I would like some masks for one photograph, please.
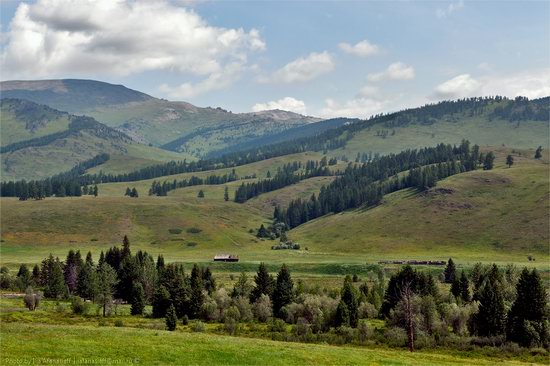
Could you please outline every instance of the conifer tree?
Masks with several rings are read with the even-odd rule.
[[[524,267],[516,287],[517,297],[508,314],[507,335],[507,339],[517,343],[525,347],[536,347],[547,346],[550,341],[549,339],[547,298],[546,291],[539,274],[535,268],[530,272]]]
[[[354,328],[357,327],[359,314],[358,313],[358,301],[356,291],[353,286],[351,277],[349,275],[345,278],[343,287],[341,293],[341,299],[347,307],[349,316],[349,325]]]
[[[228,188],[229,187],[225,186],[224,193],[224,199],[226,202],[229,201],[229,195]]]
[[[165,321],[167,330],[172,331],[176,330],[177,324],[177,317],[175,308],[173,304],[171,304],[168,309],[166,313]]]
[[[542,156],[542,146],[539,146],[536,150],[534,158],[536,159],[540,159]]]
[[[486,337],[497,336],[504,334],[505,328],[505,322],[506,316],[504,303],[504,299],[501,288],[491,280],[488,279],[479,294],[479,311],[474,315],[473,320],[474,331],[477,335]]]
[[[343,326],[349,326],[350,324],[350,316],[349,312],[348,307],[343,300],[341,300],[338,305],[335,316],[335,325],[336,327]]]
[[[131,191],[129,187],[127,187],[125,192],[125,196],[129,196],[131,195]]]
[[[485,155],[485,159],[483,165],[483,169],[486,170],[492,170],[493,168],[493,167],[495,156],[493,152],[490,152]]]
[[[452,258],[450,258],[444,271],[444,279],[445,283],[453,283],[455,279],[456,275],[456,267]]]
[[[273,294],[273,314],[277,317],[282,317],[281,309],[285,306],[291,303],[293,298],[293,282],[289,271],[287,266],[283,264],[277,276],[276,283]]]
[[[77,292],[80,297],[91,300],[95,300],[98,294],[98,283],[97,272],[92,263],[87,260],[83,266],[79,273],[77,284]]]
[[[205,196],[204,192],[202,189],[200,191],[199,189],[198,196],[196,197],[200,198],[204,198]]]
[[[165,287],[161,285],[157,289],[154,294],[152,304],[153,305],[152,314],[154,318],[161,318],[166,316],[167,311],[171,304],[170,295],[169,291]]]
[[[459,298],[461,293],[460,282],[458,278],[455,278],[451,285],[450,293],[456,298]]]
[[[94,197],[97,197],[98,195],[98,186],[96,185],[94,185],[93,192]]]
[[[140,283],[134,283],[132,290],[131,303],[131,314],[134,315],[142,315],[145,307],[145,297],[143,287]]]
[[[27,289],[31,284],[32,279],[31,274],[26,264],[21,264],[18,271],[17,276],[17,278],[19,282],[19,286],[21,290]]]
[[[259,265],[257,273],[254,278],[255,286],[251,293],[250,299],[252,303],[256,302],[262,295],[266,295],[271,298],[273,295],[274,280],[272,276],[268,272],[266,265],[263,262]]]
[[[44,296],[50,298],[64,298],[66,295],[66,288],[62,265],[57,257],[53,262],[51,266],[51,271],[48,275],[45,283]]]
[[[40,269],[38,265],[39,264],[35,264],[34,268],[33,266],[32,277],[32,281],[34,286],[38,286],[41,284],[40,277]]]
[[[206,291],[207,291],[209,295],[213,293],[216,289],[216,283],[211,271],[208,266],[204,271],[203,274],[203,286]]]
[[[471,300],[469,288],[469,281],[464,271],[461,272],[460,283],[460,296],[463,302],[467,303]]]
[[[134,187],[133,187],[130,193],[130,196],[134,198],[138,198],[139,196],[137,189]]]
[[[506,161],[506,166],[507,164],[509,168],[514,164],[514,160],[513,156],[509,154],[508,156],[507,154]]]
[[[200,268],[195,264],[192,269],[190,281],[191,289],[191,295],[189,309],[191,318],[198,318],[200,315],[202,306],[204,301],[203,290],[203,285],[202,274]]]
[[[97,275],[98,277],[98,293],[97,300],[101,305],[103,309],[103,316],[106,316],[107,310],[111,305],[116,285],[118,283],[116,271],[108,264],[105,262],[99,266]]]

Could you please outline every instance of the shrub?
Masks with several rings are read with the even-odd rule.
[[[262,322],[266,322],[273,315],[272,310],[272,304],[270,299],[268,295],[262,294],[254,304],[253,307],[253,312],[254,316],[258,321]]]
[[[189,321],[189,319],[187,315],[184,315],[182,318],[182,325],[188,325]]]
[[[194,332],[204,332],[205,330],[205,326],[203,322],[199,321],[196,321],[191,324],[191,330]]]
[[[250,304],[248,298],[243,297],[239,296],[241,297],[238,297],[233,301],[239,312],[240,316],[238,319],[236,318],[234,319],[238,320],[245,322],[252,320],[253,316]]]
[[[279,319],[274,319],[268,328],[270,332],[272,332],[285,333],[287,328],[286,324],[283,320]]]
[[[368,325],[366,321],[362,320],[360,320],[357,327],[358,337],[359,340],[362,344],[372,336],[372,332]]]
[[[364,302],[362,303],[361,303],[358,310],[360,319],[372,319],[377,317],[378,313],[374,305],[368,302]]]
[[[170,234],[180,234],[182,231],[182,229],[178,228],[172,228],[168,230]]]
[[[226,318],[225,322],[224,323],[224,328],[228,334],[233,335],[235,335],[238,327],[238,324],[236,320],[232,318]]]
[[[71,300],[71,308],[74,314],[82,315],[87,313],[89,308],[89,304],[87,303],[81,298],[77,296],[73,296]]]
[[[216,301],[215,301],[209,297],[207,297],[203,303],[201,309],[202,316],[205,320],[210,321],[215,321],[219,320],[219,314],[218,307]]]
[[[117,327],[123,327],[124,325],[123,321],[121,319],[117,319],[116,321],[115,319],[114,326]]]
[[[239,309],[236,306],[232,305],[225,311],[224,318],[226,319],[230,318],[235,320],[238,321],[240,320],[241,316]]]
[[[191,227],[186,230],[187,233],[196,234],[202,232],[202,229],[197,228],[195,227]]]
[[[336,334],[337,334],[341,337],[345,344],[346,343],[351,343],[355,337],[355,333],[354,329],[348,326],[341,326],[336,329]]]
[[[171,304],[166,313],[165,320],[167,330],[172,331],[176,330],[177,324],[177,317],[175,309],[173,304]]]
[[[194,247],[198,245],[198,243],[196,242],[190,242],[186,243],[186,246],[190,247]]]
[[[402,347],[406,346],[407,342],[407,335],[404,329],[396,327],[390,327],[392,328],[388,328],[384,333],[384,336],[385,342],[389,345],[393,347]]]
[[[297,336],[301,337],[305,336],[308,332],[311,332],[310,326],[307,321],[307,320],[302,317],[297,319],[296,325],[294,325],[292,329],[292,333]]]

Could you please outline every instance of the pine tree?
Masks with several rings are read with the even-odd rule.
[[[450,258],[444,271],[444,282],[447,283],[453,283],[455,279],[456,275],[456,267],[452,258]]]
[[[199,267],[195,264],[192,269],[190,281],[191,287],[191,296],[189,309],[191,318],[198,318],[200,315],[202,306],[204,301],[203,290],[203,285],[202,274]]]
[[[77,284],[77,288],[76,292],[80,297],[91,300],[95,300],[98,294],[98,283],[97,272],[92,263],[87,261],[83,266],[79,273]]]
[[[137,189],[134,186],[131,191],[130,196],[134,198],[138,198],[139,196]]]
[[[258,299],[264,294],[271,298],[273,295],[274,280],[272,276],[268,272],[266,265],[263,262],[259,265],[257,273],[254,278],[255,283],[255,287],[251,293],[250,301],[253,303]]]
[[[143,287],[140,283],[134,283],[132,291],[131,302],[131,314],[134,315],[142,315],[145,307],[145,297]]]
[[[285,306],[291,303],[293,298],[293,282],[289,271],[287,266],[283,264],[277,276],[275,288],[273,294],[273,314],[277,317],[282,317],[281,309]]]
[[[517,343],[524,347],[540,347],[548,344],[548,310],[546,300],[547,297],[545,288],[536,268],[530,272],[524,267],[516,287],[517,297],[508,314],[507,335],[507,339]]]
[[[489,279],[481,290],[479,296],[479,311],[474,315],[473,320],[474,331],[477,335],[487,337],[503,335],[505,328],[505,317],[506,317],[503,294],[499,286]]]
[[[96,185],[94,185],[93,192],[94,197],[97,197],[98,195],[98,186]]]
[[[199,189],[198,196],[196,197],[200,198],[204,198],[205,196],[204,192],[202,189],[200,191]]]
[[[40,273],[40,269],[38,265],[36,263],[34,267],[33,266],[32,277],[32,282],[34,286],[38,286],[41,284],[40,280],[41,276]]]
[[[21,264],[18,272],[17,277],[19,284],[20,289],[23,290],[28,288],[31,284],[32,279],[31,274],[28,268],[25,264]]]
[[[125,196],[131,196],[131,191],[129,187],[127,187],[125,192]]]
[[[152,307],[152,314],[154,318],[161,318],[166,316],[167,311],[171,304],[170,294],[165,287],[161,285],[162,286],[158,287],[153,296]]]
[[[509,154],[508,156],[507,154],[506,161],[506,166],[507,164],[509,168],[514,164],[514,160],[513,156]]]
[[[48,277],[45,283],[44,296],[48,298],[55,298],[57,299],[66,297],[66,288],[62,265],[57,257],[52,263],[51,272]]]
[[[455,278],[453,282],[452,283],[450,291],[452,295],[456,298],[459,298],[461,293],[460,282],[458,278]]]
[[[103,316],[106,316],[108,307],[111,305],[116,285],[118,282],[116,271],[108,264],[104,262],[99,266],[97,275],[98,279],[98,294],[97,299],[102,306],[103,310]]]
[[[540,159],[542,156],[542,146],[539,146],[536,150],[534,158],[536,159]]]
[[[203,285],[204,289],[208,292],[209,295],[213,293],[216,289],[216,283],[211,271],[208,266],[203,273]]]
[[[335,325],[336,327],[343,326],[349,326],[350,324],[350,316],[349,312],[348,307],[343,300],[341,300],[338,305],[335,316]]]
[[[469,281],[464,271],[461,272],[460,283],[460,296],[463,302],[467,303],[471,300],[469,288]]]
[[[165,321],[167,330],[172,331],[176,330],[177,324],[177,317],[175,308],[173,304],[171,304],[168,309],[166,313]]]
[[[349,325],[354,328],[357,326],[359,314],[358,313],[358,301],[356,291],[353,286],[351,276],[347,275],[344,281],[344,285],[341,292],[341,299],[347,307],[349,316]]]
[[[261,225],[256,236],[259,238],[262,238],[269,237],[269,234],[267,230],[263,224],[261,224]]]
[[[485,159],[483,165],[483,169],[486,170],[492,170],[493,168],[493,167],[495,156],[493,153],[494,152],[490,152],[485,155]]]
[[[224,190],[224,199],[226,202],[229,201],[229,196],[228,187],[226,186]]]

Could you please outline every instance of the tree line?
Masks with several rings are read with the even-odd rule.
[[[412,187],[422,190],[435,186],[437,181],[452,175],[476,169],[479,164],[483,163],[485,169],[492,169],[494,154],[490,153],[484,154],[479,151],[479,147],[475,144],[471,149],[469,142],[464,140],[459,146],[440,144],[435,147],[425,148],[418,150],[407,150],[400,153],[377,157],[367,163],[361,164],[349,164],[344,173],[327,186],[323,186],[318,196],[312,195],[309,200],[298,199],[291,201],[286,209],[276,208],[274,212],[274,218],[276,222],[282,222],[292,228],[313,219],[329,213],[336,213],[365,205],[372,206],[380,203],[384,195],[402,189]]]
[[[296,172],[302,168],[301,162],[289,163],[278,169],[274,177],[268,179],[264,179],[258,182],[248,183],[242,183],[236,191],[235,194],[234,201],[238,203],[242,203],[263,193],[274,191],[290,185],[295,184],[302,180],[313,177],[320,176],[328,176],[333,174],[328,167],[326,158],[325,156],[321,162],[311,160],[306,162],[303,172],[296,174]]]
[[[191,186],[202,185],[216,185],[223,184],[234,181],[238,180],[238,175],[236,173],[234,168],[231,173],[222,175],[210,175],[205,178],[201,178],[196,176],[192,176],[188,179],[185,179],[178,181],[175,178],[172,182],[164,181],[161,185],[161,183],[154,180],[149,191],[149,195],[166,196],[169,191],[174,190],[178,188],[182,188]]]

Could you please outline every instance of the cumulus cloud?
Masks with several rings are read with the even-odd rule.
[[[367,57],[372,56],[378,54],[380,50],[379,46],[371,43],[367,40],[363,40],[353,45],[344,42],[339,44],[340,49],[349,54],[362,57]]]
[[[324,105],[319,114],[323,118],[345,117],[356,118],[366,118],[372,115],[384,111],[387,104],[387,101],[377,100],[372,98],[356,97],[356,98],[343,102],[339,102],[331,98],[327,98]]]
[[[275,101],[271,101],[264,103],[258,103],[253,106],[252,109],[253,112],[258,112],[260,111],[277,109],[282,110],[303,114],[306,112],[306,105],[302,100],[298,100],[292,97],[286,97]]]
[[[386,70],[382,72],[369,74],[367,76],[367,80],[374,82],[385,80],[409,80],[415,78],[415,72],[413,67],[405,64],[401,62],[396,62],[391,64],[390,64]]]
[[[9,26],[8,34],[2,49],[1,58],[4,76],[9,78],[26,77],[90,76],[107,74],[120,76],[154,70],[164,70],[202,76],[206,79],[199,83],[206,92],[209,85],[224,75],[237,64],[246,64],[248,55],[266,47],[257,30],[232,29],[211,26],[195,12],[168,1],[121,1],[103,0],[93,1],[65,0],[39,0],[33,4],[20,3]]]
[[[463,74],[455,77],[451,79],[446,81],[435,88],[435,96],[439,98],[454,98],[470,96],[474,95],[478,95],[481,89],[481,83],[477,80],[470,76],[470,74]]]
[[[441,19],[446,17],[458,10],[462,9],[464,6],[464,2],[465,1],[461,0],[455,3],[451,3],[445,8],[439,8],[436,10],[436,14],[437,18]]]
[[[264,76],[257,79],[261,82],[286,83],[287,84],[305,82],[316,78],[333,70],[335,65],[332,56],[327,52],[325,51],[321,53],[314,52],[305,57],[301,57],[295,60],[290,62],[280,69],[276,71],[271,75],[267,77]]]
[[[468,74],[459,75],[435,87],[434,92],[433,99],[449,99],[476,96],[481,96],[500,95],[509,97],[524,96],[533,99],[548,96],[550,95],[550,68],[527,71],[518,74],[510,75],[497,75],[483,76],[475,78]]]

